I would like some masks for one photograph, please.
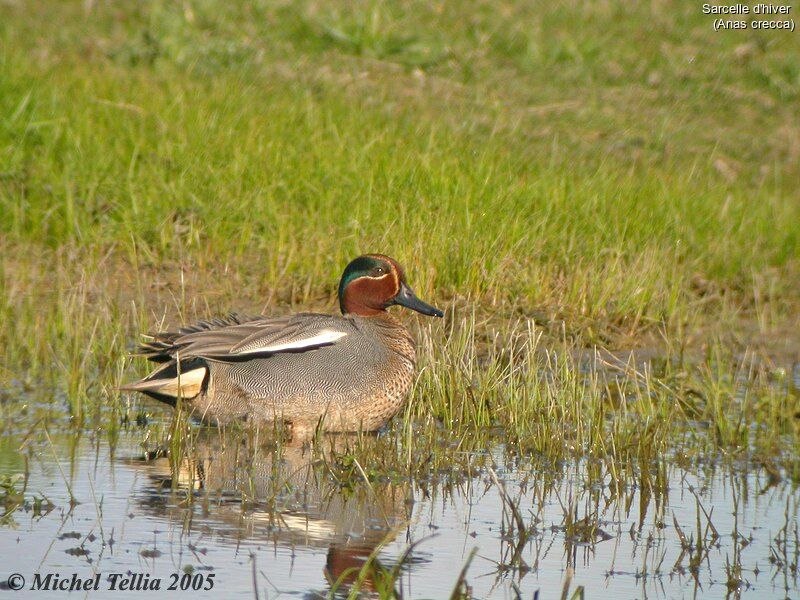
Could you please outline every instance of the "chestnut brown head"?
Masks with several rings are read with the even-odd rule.
[[[383,313],[389,306],[400,305],[429,316],[443,317],[443,312],[419,299],[406,283],[403,269],[396,261],[387,256],[379,254],[368,254],[359,257],[348,264],[341,278],[338,292],[341,311],[345,314],[354,314],[364,316],[372,316]]]

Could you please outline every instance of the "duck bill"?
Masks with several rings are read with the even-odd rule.
[[[401,284],[399,293],[394,297],[393,303],[400,305],[428,316],[443,317],[444,313],[440,310],[419,299],[410,287],[403,282]]]

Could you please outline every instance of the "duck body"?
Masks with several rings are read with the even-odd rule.
[[[277,421],[291,424],[294,430],[314,430],[320,423],[325,431],[375,430],[397,413],[411,384],[415,366],[414,344],[406,328],[392,315],[365,317],[356,315],[340,317],[322,314],[304,313],[285,319],[255,318],[249,321],[235,315],[231,320],[244,320],[242,324],[181,335],[173,343],[173,348],[194,344],[196,348],[186,348],[183,358],[191,370],[206,369],[196,395],[189,399],[194,414],[205,421],[217,424],[239,422],[256,424]],[[222,336],[241,340],[252,332],[261,332],[264,337],[289,330],[306,335],[295,339],[286,350],[262,353],[254,358],[238,359],[204,351],[203,346]],[[327,335],[331,332],[341,336],[335,342],[319,343],[307,348],[297,347],[297,342]],[[194,390],[186,389],[187,397]]]
[[[221,425],[240,423],[256,425],[278,422],[290,424],[293,432],[376,430],[399,411],[412,384],[415,368],[415,347],[410,333],[400,321],[385,310],[387,302],[412,304],[414,308],[441,317],[441,312],[417,299],[402,280],[402,272],[397,265],[395,276],[398,292],[377,304],[364,298],[364,289],[384,276],[364,282],[362,276],[350,280],[360,281],[356,297],[346,291],[350,282],[339,290],[343,316],[312,313],[301,313],[284,317],[242,316],[234,314],[170,332],[159,333],[141,347],[142,355],[163,365],[147,377],[121,389],[140,392],[173,405],[181,398],[184,406],[190,406],[193,415],[205,422]],[[382,255],[367,255],[384,266],[390,276],[395,262]],[[395,301],[405,287],[412,300]]]

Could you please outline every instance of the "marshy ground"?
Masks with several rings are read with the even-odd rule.
[[[216,573],[217,592],[275,597],[280,593],[428,597],[574,597],[787,596],[797,595],[800,446],[800,37],[767,31],[715,32],[697,5],[665,3],[358,3],[185,2],[6,2],[0,8],[0,544],[9,573],[68,572]],[[419,342],[419,376],[405,411],[377,436],[321,436],[308,448],[294,447],[280,431],[217,431],[116,388],[147,370],[128,355],[139,333],[234,310],[278,314],[299,310],[335,311],[335,287],[344,264],[364,251],[387,252],[404,264],[414,289],[447,311],[443,324],[405,315]]]

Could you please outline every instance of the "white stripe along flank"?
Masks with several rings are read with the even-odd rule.
[[[260,354],[296,350],[317,346],[334,343],[338,340],[348,335],[346,332],[330,330],[322,330],[317,334],[310,337],[283,343],[269,344],[262,346],[251,347],[244,349],[240,349],[240,345],[232,347],[229,354],[237,355]]]

